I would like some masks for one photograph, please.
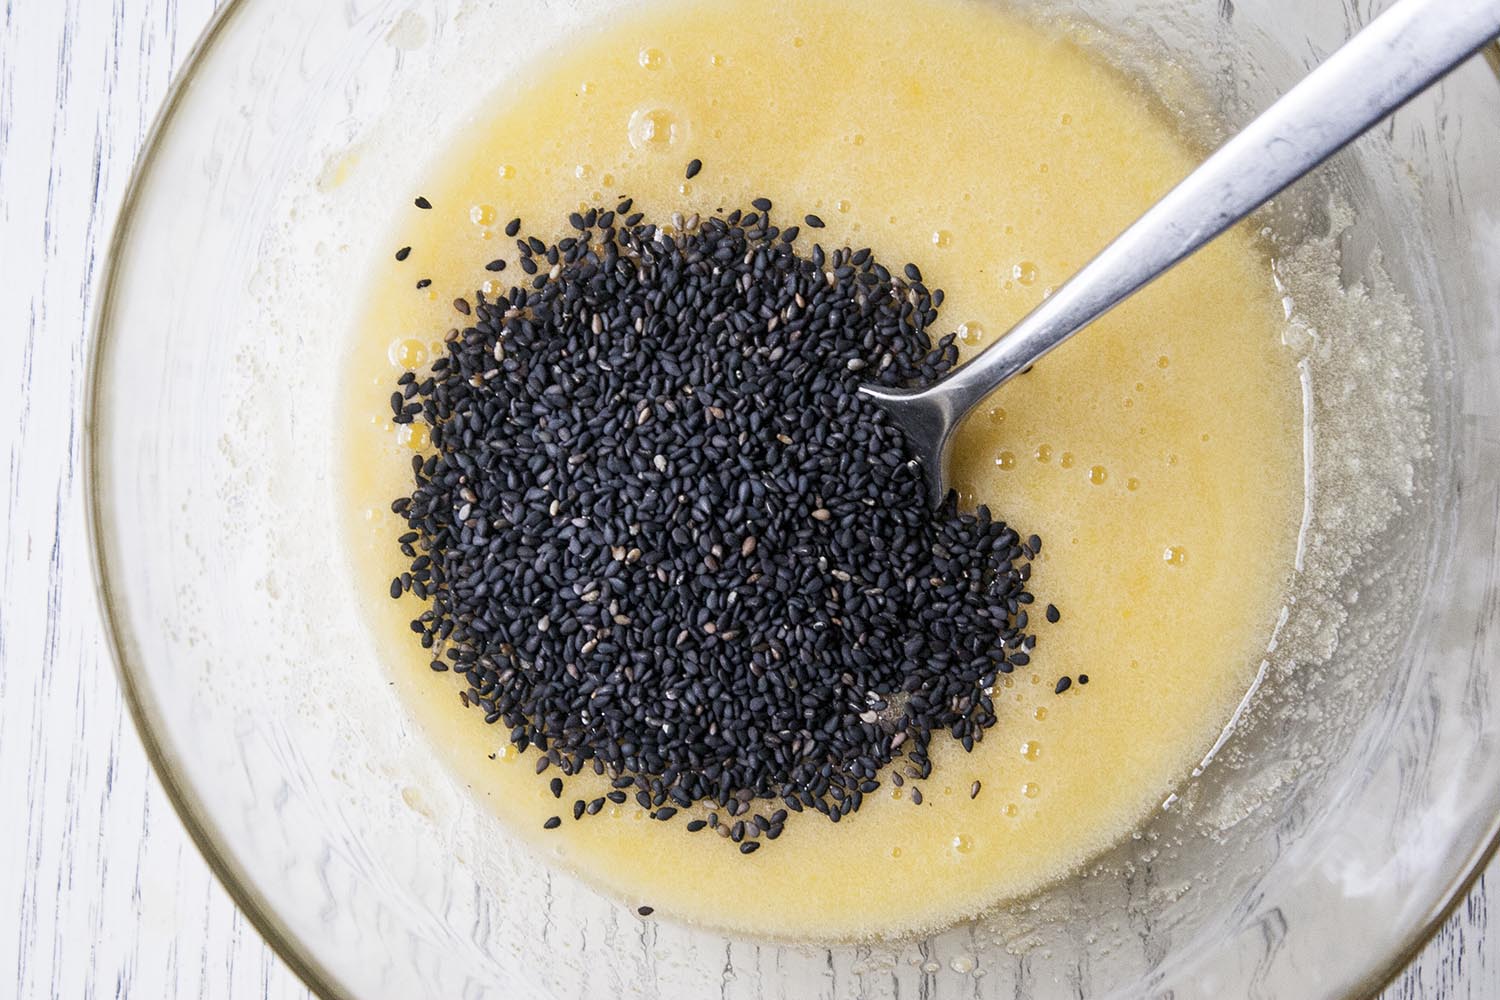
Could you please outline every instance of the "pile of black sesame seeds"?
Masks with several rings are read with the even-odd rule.
[[[392,597],[414,594],[428,605],[411,624],[436,669],[464,675],[463,700],[509,730],[509,741],[564,777],[589,769],[613,780],[607,796],[573,802],[575,820],[632,797],[661,821],[698,806],[689,830],[715,829],[747,854],[781,833],[789,811],[815,810],[835,822],[858,809],[893,759],[904,758],[892,781],[927,778],[932,735],[945,731],[969,750],[996,718],[989,691],[1000,676],[1030,663],[1027,579],[1041,540],[1022,537],[987,511],[959,512],[953,496],[933,512],[903,435],[855,389],[865,381],[889,386],[933,382],[958,361],[953,334],[930,340],[942,299],[910,264],[894,275],[864,250],[794,249],[801,226],[776,227],[767,199],[748,210],[656,227],[623,203],[570,216],[573,233],[551,245],[509,224],[527,281],[502,295],[454,302],[465,322],[427,373],[406,372],[390,401],[397,423],[426,422],[432,449],[413,459],[414,489],[391,506],[410,526],[398,541],[412,566],[391,584]]]

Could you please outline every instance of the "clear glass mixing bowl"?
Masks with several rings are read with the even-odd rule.
[[[1500,607],[1496,586],[1500,475],[1500,62],[1486,52],[1283,201],[1264,222],[1281,247],[1322,239],[1337,257],[1339,281],[1322,291],[1368,346],[1309,363],[1315,481],[1299,591],[1234,732],[1210,762],[1128,841],[1073,880],[979,920],[921,940],[817,948],[744,940],[637,916],[521,849],[436,764],[390,687],[341,571],[330,428],[344,324],[339,302],[360,287],[369,246],[380,246],[386,204],[475,103],[556,39],[627,0],[344,0],[338,3],[229,2],[179,81],[128,197],[105,281],[92,366],[89,471],[101,601],[142,738],[187,825],[235,898],[293,967],[326,997],[1126,997],[1337,997],[1373,990],[1425,939],[1493,849],[1500,812]],[[1156,95],[1191,130],[1240,123],[1373,15],[1364,2],[1086,0],[1081,4],[1031,4],[1039,17],[1069,16],[1080,43],[1145,54]],[[1425,430],[1392,422],[1380,407],[1383,386],[1420,398]],[[1382,348],[1403,326],[1402,300],[1423,335],[1407,353]],[[1289,318],[1289,333],[1316,345],[1324,335],[1312,314]]]

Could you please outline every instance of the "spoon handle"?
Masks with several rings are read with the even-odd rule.
[[[922,395],[946,395],[944,410],[955,423],[988,393],[1234,224],[1417,94],[1500,33],[1500,0],[1399,0],[1224,145],[998,341]]]

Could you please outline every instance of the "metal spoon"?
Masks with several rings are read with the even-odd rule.
[[[1210,157],[1084,267],[995,343],[939,382],[927,388],[899,390],[866,385],[860,391],[882,404],[907,436],[920,461],[934,504],[946,495],[951,444],[955,427],[980,401],[1078,331],[1217,236],[1430,85],[1500,33],[1500,0],[1399,0]]]

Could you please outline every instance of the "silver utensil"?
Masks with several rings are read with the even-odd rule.
[[[956,426],[980,401],[1078,331],[1217,236],[1433,83],[1500,33],[1500,0],[1399,0],[1213,154],[1070,279],[992,345],[932,387],[896,390],[866,384],[860,391],[879,402],[903,430],[919,459],[934,504],[947,494],[951,443]]]

